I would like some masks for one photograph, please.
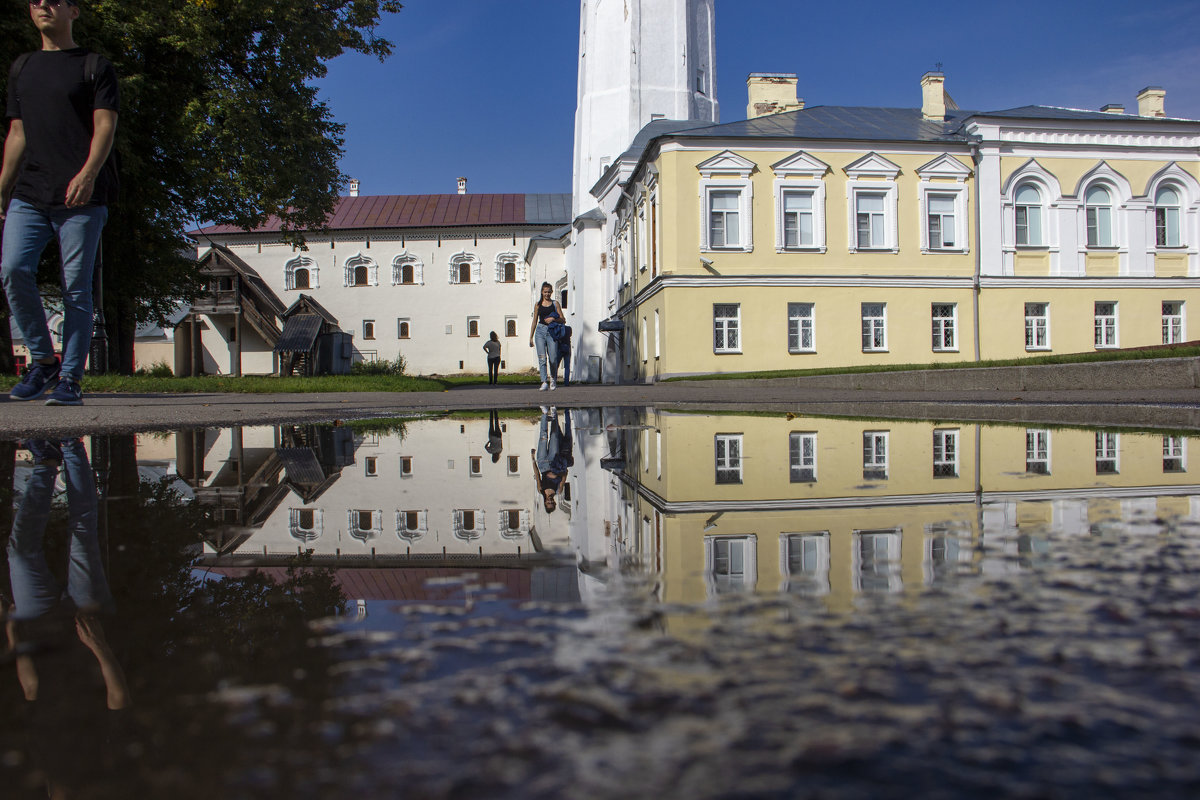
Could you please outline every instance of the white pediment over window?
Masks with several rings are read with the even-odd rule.
[[[944,153],[916,170],[922,180],[940,179],[945,180],[952,180],[961,183],[971,176],[972,170],[965,165],[959,160],[948,153]]]
[[[711,178],[715,176],[736,176],[748,179],[756,167],[755,163],[731,151],[727,150],[698,164],[697,168],[704,178]]]
[[[843,169],[852,179],[871,178],[884,178],[893,181],[900,172],[900,167],[889,160],[874,152],[870,152]]]
[[[1196,198],[1200,193],[1200,184],[1195,177],[1183,170],[1176,162],[1172,161],[1164,168],[1151,177],[1146,186],[1145,196],[1153,198],[1159,185],[1164,182],[1175,182],[1182,185],[1191,198]]]
[[[771,168],[778,178],[808,178],[814,180],[819,180],[830,171],[829,165],[803,151],[798,152],[772,165]]]
[[[1040,164],[1036,159],[1031,158],[1009,176],[1003,188],[1003,193],[1006,197],[1010,195],[1014,187],[1023,181],[1031,179],[1040,182],[1048,188],[1052,195],[1048,200],[1052,202],[1057,202],[1061,196],[1061,189],[1057,177]]]
[[[1099,181],[1110,184],[1116,188],[1121,202],[1128,201],[1132,195],[1132,188],[1128,180],[1104,161],[1101,161],[1081,178],[1075,188],[1075,197],[1082,197],[1085,190],[1092,182]]]

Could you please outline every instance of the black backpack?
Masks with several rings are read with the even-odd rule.
[[[108,196],[105,201],[109,204],[116,202],[119,192],[120,158],[114,143],[109,155],[101,169],[107,173]],[[99,69],[101,56],[97,53],[89,51],[84,61],[84,80],[90,86],[94,86]],[[9,75],[9,91],[16,91],[17,80],[23,68],[31,56],[32,52],[21,53],[14,61]]]

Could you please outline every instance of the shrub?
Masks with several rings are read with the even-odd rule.
[[[399,354],[395,360],[358,361],[352,364],[351,374],[358,375],[388,375],[401,376],[406,374],[406,358]]]
[[[134,375],[147,376],[156,378],[173,377],[174,373],[172,367],[164,361],[157,361],[148,368],[142,367],[136,369]]]

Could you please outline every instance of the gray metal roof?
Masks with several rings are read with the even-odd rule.
[[[1065,120],[1069,121],[1090,120],[1112,122],[1116,120],[1153,123],[1175,121],[1196,122],[1180,118],[1158,117],[1146,117],[1135,114],[1129,114],[1035,105],[1029,105],[1005,110],[982,112],[974,112],[975,116],[990,118],[1045,120]]]
[[[525,222],[529,224],[562,224],[570,222],[572,198],[570,194],[525,194]]]
[[[978,113],[959,109],[947,110],[947,120],[939,122],[924,119],[920,109],[834,106],[814,106],[805,109],[682,131],[680,135],[687,138],[794,138],[827,140],[899,141],[940,142],[963,140],[956,132],[967,118]]]
[[[302,352],[306,353],[311,351],[322,324],[322,318],[316,314],[296,314],[286,319],[280,338],[274,348],[275,352],[279,353]]]

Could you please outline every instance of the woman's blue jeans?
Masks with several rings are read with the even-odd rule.
[[[55,353],[36,279],[39,259],[50,239],[57,237],[62,257],[63,349],[62,374],[77,382],[82,378],[93,332],[93,312],[92,277],[97,247],[107,216],[107,207],[101,206],[43,211],[15,197],[10,203],[4,226],[2,257],[2,280],[11,310],[33,360],[51,359]]]
[[[540,376],[543,383],[547,382],[552,374],[551,370],[556,366],[557,358],[557,343],[550,335],[548,326],[540,323],[536,326],[534,337]]]

